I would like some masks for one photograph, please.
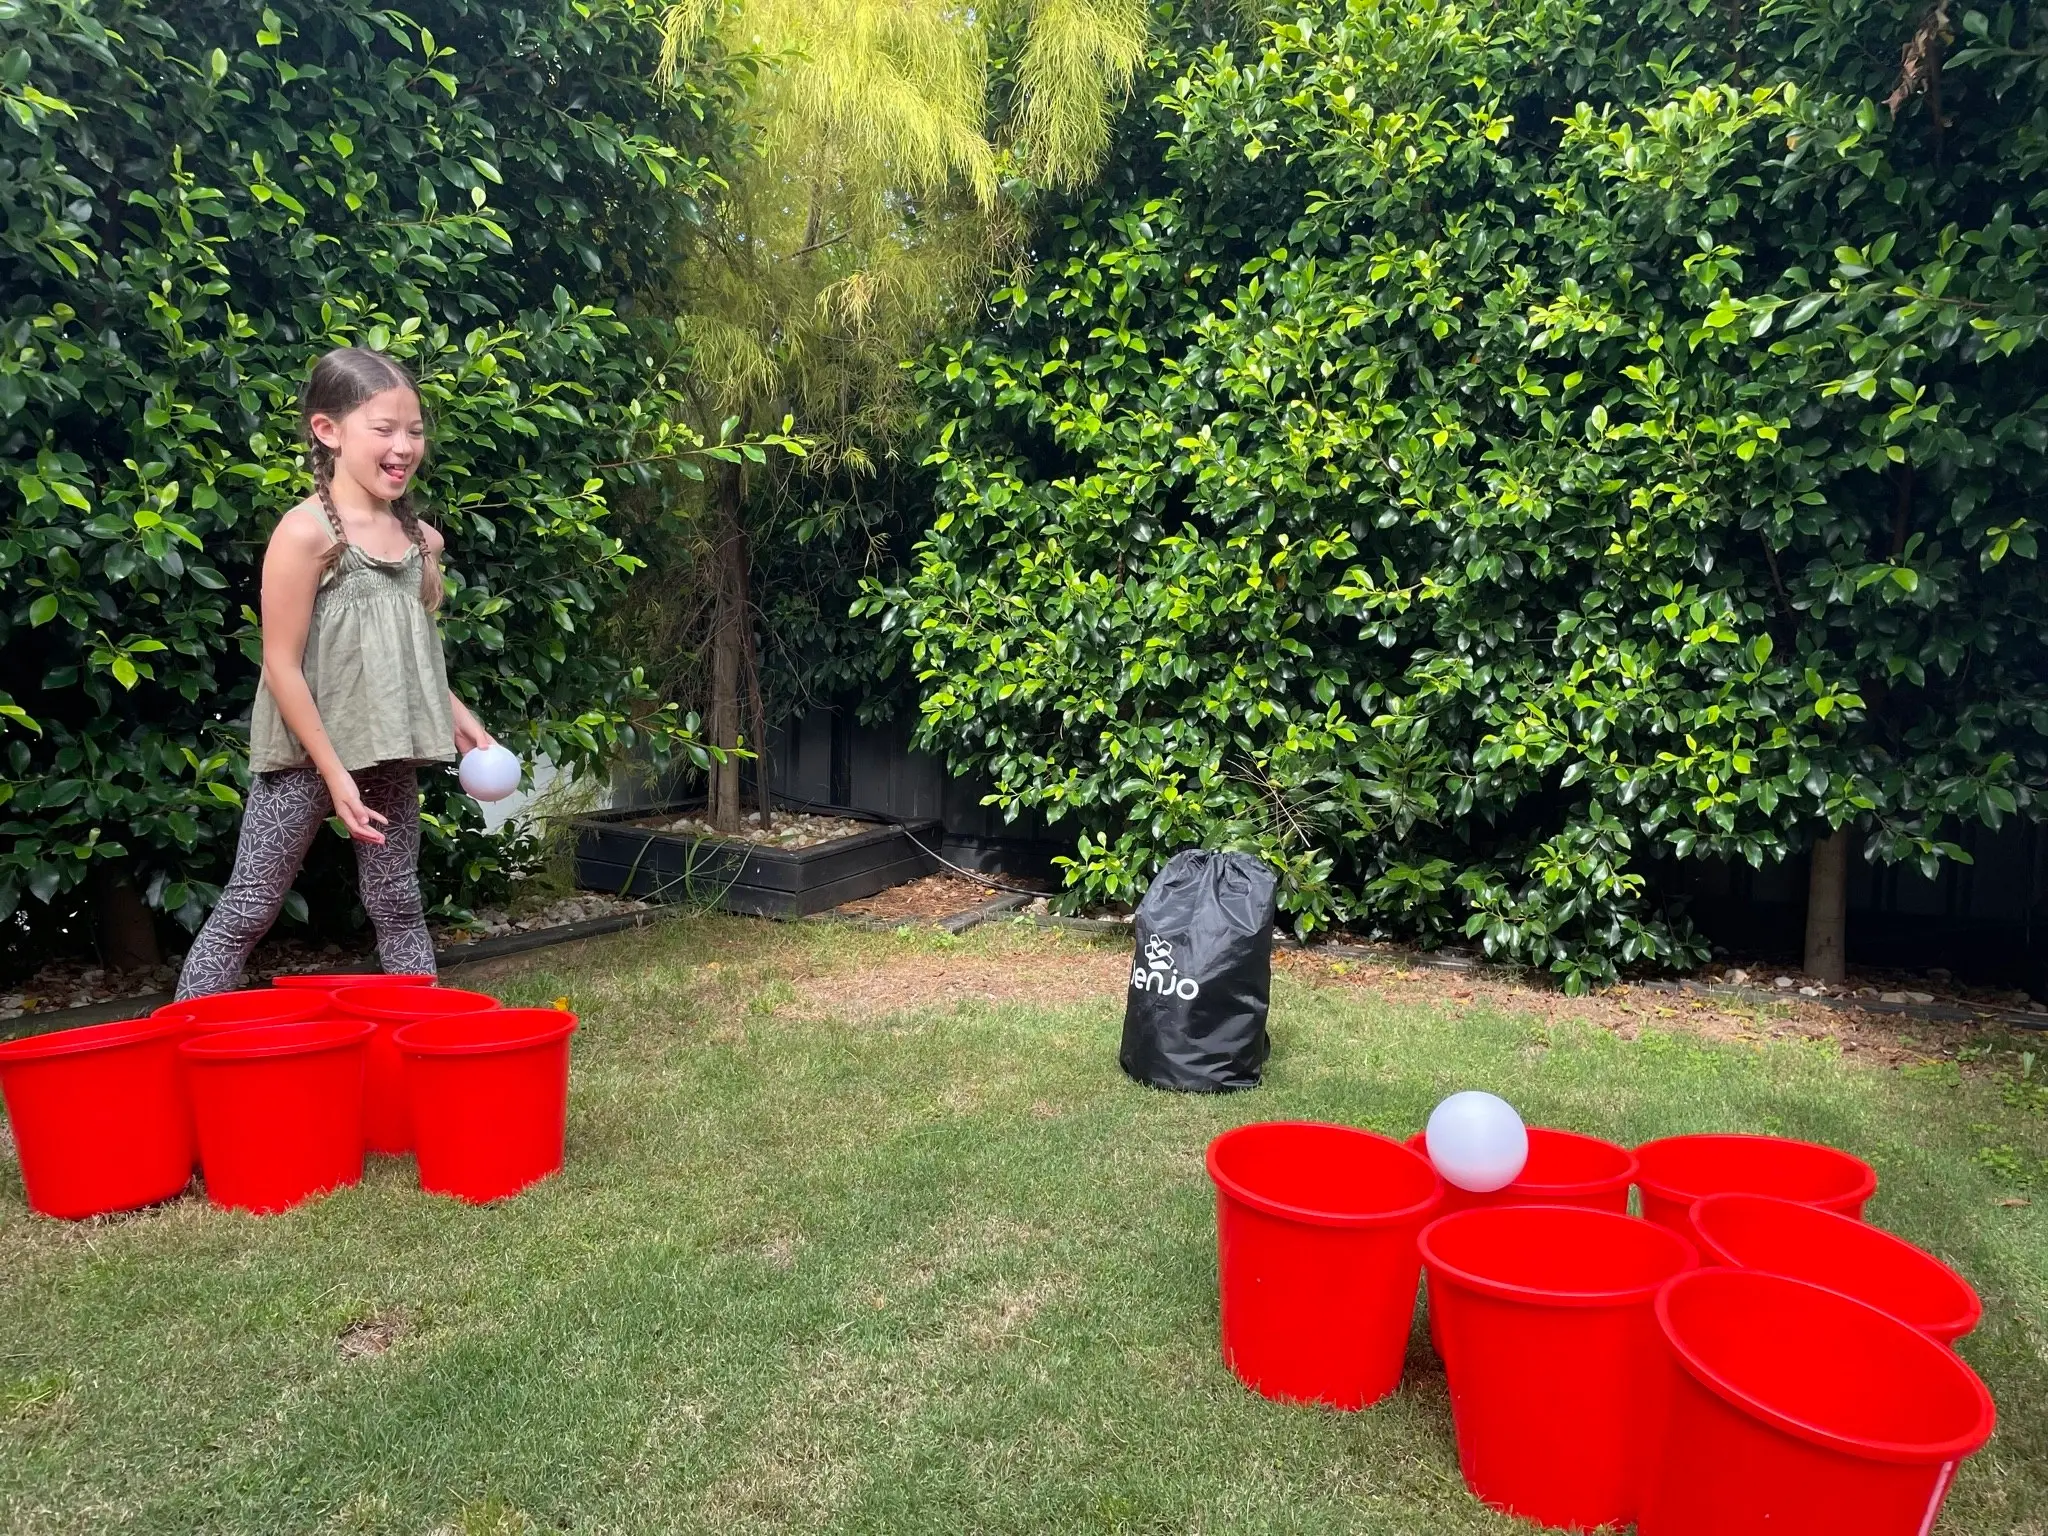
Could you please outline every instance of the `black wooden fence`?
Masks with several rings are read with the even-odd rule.
[[[1876,866],[1852,859],[1849,898],[1848,955],[1851,965],[1918,971],[1942,966],[1960,980],[2019,987],[2048,998],[2048,829],[2016,821],[1996,832],[1966,828],[1956,837],[1975,862],[1947,865],[1931,880],[1907,866]],[[851,710],[817,707],[774,736],[769,757],[770,787],[791,804],[852,807],[904,818],[937,817],[945,827],[942,855],[969,869],[1043,877],[1053,873],[1052,858],[1071,848],[1072,833],[1031,818],[1010,822],[981,802],[988,786],[950,776],[939,759],[911,748],[908,722],[873,728],[857,723]],[[1748,864],[1670,860],[1654,876],[1663,892],[1682,901],[1711,941],[1738,957],[1797,964],[1802,943],[1806,873],[1803,861],[1753,870]],[[620,783],[615,804],[647,803],[672,797],[668,788]]]

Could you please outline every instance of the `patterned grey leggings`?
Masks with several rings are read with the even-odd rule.
[[[229,990],[237,984],[249,954],[271,927],[321,825],[332,812],[331,798],[317,769],[309,766],[254,775],[240,832],[235,867],[220,900],[185,959],[176,992],[178,1000]],[[426,929],[417,873],[420,833],[416,768],[406,763],[382,763],[353,774],[363,804],[388,818],[383,845],[355,842],[361,902],[375,926],[379,958],[387,974],[432,974],[436,970],[432,944]]]

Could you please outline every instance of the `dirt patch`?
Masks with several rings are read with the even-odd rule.
[[[1581,998],[1485,972],[1329,958],[1311,951],[1278,951],[1275,970],[1311,985],[1365,988],[1402,1003],[1454,1010],[1476,1008],[1533,1016],[1546,1024],[1580,1020],[1632,1040],[1644,1029],[1679,1030],[1719,1040],[1746,1043],[1780,1040],[1831,1041],[1846,1054],[1863,1054],[1889,1062],[1919,1061],[1977,1035],[1975,1025],[1935,1022],[1826,1006],[1796,997],[1755,1003],[1651,985],[1619,985]]]
[[[379,1314],[370,1318],[352,1322],[342,1329],[337,1340],[338,1352],[344,1361],[356,1361],[380,1356],[387,1352],[405,1331],[405,1324],[400,1317],[390,1314]]]
[[[980,1305],[970,1310],[964,1320],[963,1331],[971,1347],[983,1353],[1003,1348],[1027,1327],[1043,1306],[1046,1298],[1037,1292],[998,1289]]]
[[[1843,1052],[1892,1063],[1921,1062],[1979,1036],[1976,1027],[1835,1007],[1796,997],[1755,1003],[1654,985],[1622,985],[1580,998],[1481,969],[1446,969],[1400,961],[1342,960],[1312,951],[1277,949],[1274,958],[1275,973],[1315,987],[1357,988],[1409,1006],[1483,1010],[1527,1016],[1546,1024],[1583,1021],[1633,1040],[1646,1027],[1741,1043],[1791,1040],[1830,1041]],[[856,969],[793,978],[791,999],[774,1010],[787,1018],[855,1020],[963,1002],[1051,1005],[1100,1002],[1120,1007],[1130,960],[1120,946],[1080,942],[1038,929],[989,948],[871,958]]]
[[[986,903],[1003,894],[994,888],[954,875],[927,876],[833,909],[840,914],[885,922],[927,922],[949,917]]]
[[[926,950],[867,961],[856,970],[794,978],[794,999],[776,1009],[777,1014],[792,1018],[860,1020],[904,1011],[969,1002],[992,1003],[1027,1001],[1036,1006],[1058,1006],[1120,998],[1128,982],[1129,958],[1119,951],[1090,945],[1042,942],[1002,946],[998,951],[936,952]]]

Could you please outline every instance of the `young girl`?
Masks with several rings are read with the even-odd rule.
[[[418,765],[448,762],[493,740],[449,689],[434,613],[442,599],[441,534],[419,521],[407,491],[425,453],[424,419],[414,382],[403,368],[378,352],[346,347],[319,358],[301,395],[299,416],[315,479],[315,494],[286,513],[271,536],[261,579],[263,666],[251,724],[251,784],[231,880],[184,962],[176,995],[180,1000],[232,988],[254,946],[270,928],[323,821],[337,814],[355,843],[361,900],[375,927],[380,960],[387,973],[433,973],[435,966],[418,883]]]

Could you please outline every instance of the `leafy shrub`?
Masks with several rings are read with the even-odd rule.
[[[548,0],[529,8],[430,0],[402,12],[353,0],[250,7],[219,0],[0,0],[0,554],[1,730],[0,912],[34,923],[74,909],[94,869],[124,860],[154,905],[196,925],[224,878],[247,765],[240,730],[255,684],[258,561],[274,519],[307,491],[292,424],[297,387],[315,353],[344,342],[385,348],[419,373],[435,439],[422,499],[451,542],[451,592],[443,623],[456,687],[516,750],[581,769],[634,742],[693,742],[633,663],[588,638],[639,562],[606,524],[617,497],[641,495],[700,445],[671,423],[685,372],[676,335],[616,301],[639,275],[686,253],[706,195],[739,149],[720,115],[738,82],[730,67],[706,55],[667,97],[652,89],[658,9],[633,0]],[[430,775],[427,886],[456,905],[505,872],[449,775]]]
[[[1072,819],[1072,897],[1129,901],[1172,850],[1197,842],[1257,848],[1285,870],[1284,904],[1301,932],[1336,923],[1435,942],[1459,932],[1583,989],[1629,965],[1685,966],[1703,946],[1649,883],[1660,859],[1786,860],[1830,827],[1854,826],[1874,860],[1958,859],[1952,825],[2039,814],[2048,760],[2048,591],[2038,562],[2048,450],[2041,214],[2048,206],[2048,53],[2028,11],[1964,12],[1956,48],[1933,13],[1893,4],[1603,11],[1581,0],[1474,9],[1422,0],[1307,5],[1248,45],[1155,56],[1155,97],[1130,126],[1131,181],[1065,213],[1030,279],[999,295],[994,324],[921,364],[939,510],[904,580],[871,586],[860,607],[900,639],[921,683],[921,741],[995,780],[994,804]]]

